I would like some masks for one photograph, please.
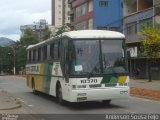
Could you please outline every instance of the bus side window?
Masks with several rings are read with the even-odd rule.
[[[43,49],[43,60],[46,60],[47,58],[47,46],[44,46]]]
[[[54,46],[54,58],[57,59],[58,59],[58,43],[55,43]]]
[[[38,61],[41,61],[41,48],[38,48]]]
[[[68,59],[68,40],[67,39],[63,39],[62,42],[62,47],[61,51],[62,49],[61,54],[62,52],[61,58],[63,66],[63,74],[65,78],[66,83],[70,82],[69,81],[69,72]]]
[[[60,41],[58,41],[58,58],[60,58]]]
[[[31,62],[31,51],[29,51],[29,62]]]
[[[29,51],[27,51],[27,62],[29,62]]]
[[[52,60],[54,57],[54,44],[53,42],[50,46],[50,56]]]
[[[36,50],[33,50],[33,60],[35,63],[36,59]]]

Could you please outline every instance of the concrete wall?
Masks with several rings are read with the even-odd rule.
[[[133,13],[137,12],[137,0],[123,0],[123,4],[124,8],[123,11],[124,16],[127,16]]]

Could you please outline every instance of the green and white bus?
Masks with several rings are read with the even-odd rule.
[[[102,101],[105,103],[109,103],[113,99],[127,98],[129,95],[129,75],[127,69],[127,64],[125,42],[125,36],[121,33],[112,31],[100,30],[81,30],[79,31],[74,31],[66,32],[58,36],[39,43],[37,44],[28,46],[27,51],[27,63],[26,67],[27,79],[27,85],[32,88],[34,92],[39,91],[56,97],[59,102],[62,103],[65,101],[73,102],[94,101]]]

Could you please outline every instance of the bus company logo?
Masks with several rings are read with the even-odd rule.
[[[39,73],[40,71],[40,70],[39,66],[28,66],[30,67],[26,67],[26,71],[28,72],[35,73]]]

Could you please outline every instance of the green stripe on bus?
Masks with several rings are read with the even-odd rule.
[[[117,83],[118,81],[118,77],[113,76],[112,78],[111,76],[111,79],[109,83]]]
[[[110,76],[106,77],[102,77],[104,78],[102,79],[101,84],[106,83],[117,83],[118,79],[118,77],[115,77]]]
[[[44,66],[44,71],[43,84],[43,90],[45,93],[49,93],[50,89],[51,76],[52,72],[51,69],[53,65],[54,64],[45,63]]]

